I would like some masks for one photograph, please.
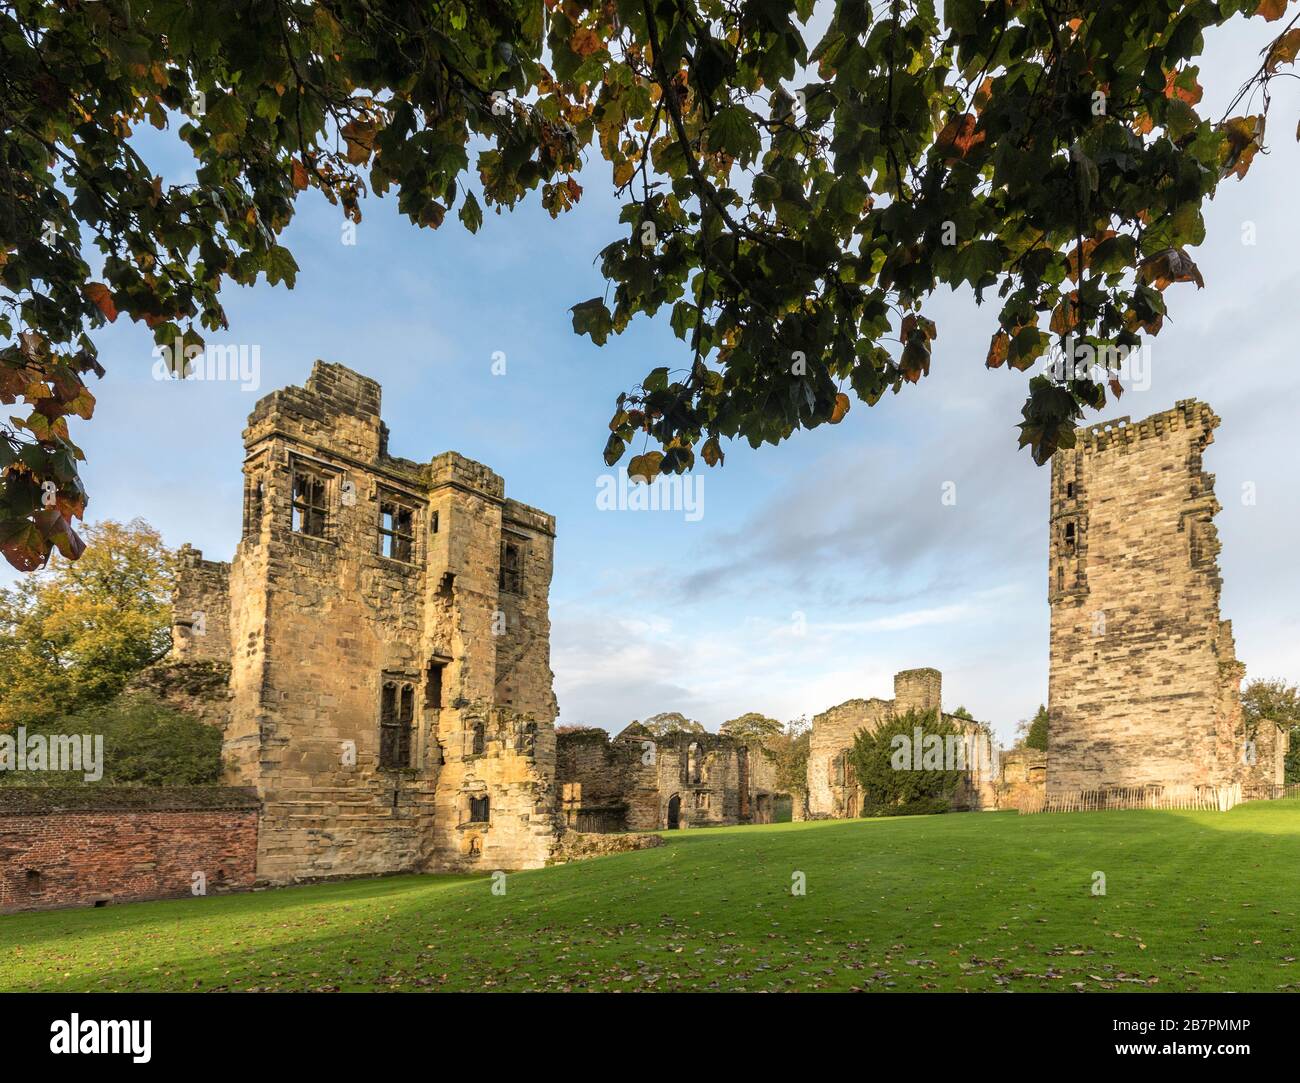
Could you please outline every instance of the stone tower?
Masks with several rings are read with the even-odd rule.
[[[378,383],[339,365],[317,362],[305,386],[276,391],[257,403],[244,434],[244,525],[224,594],[211,580],[221,566],[199,561],[181,569],[179,597],[228,598],[228,619],[209,623],[212,631],[229,630],[232,702],[224,749],[230,783],[256,787],[264,804],[259,837],[258,877],[273,884],[311,877],[479,867],[507,869],[542,865],[551,852],[556,828],[554,699],[549,661],[549,603],[554,517],[505,497],[502,479],[485,466],[449,452],[422,464],[389,456]]]
[[[1119,786],[1269,782],[1282,768],[1274,747],[1261,748],[1256,766],[1246,764],[1239,696],[1244,667],[1236,660],[1230,622],[1220,620],[1219,542],[1213,518],[1220,508],[1214,493],[1214,476],[1202,470],[1202,457],[1220,420],[1205,403],[1184,399],[1172,409],[1133,424],[1125,417],[1078,430],[1076,446],[1054,454],[1051,480],[1049,586],[1051,613],[1049,700],[1050,728],[1047,781],[1048,793]]]
[[[941,700],[942,678],[939,670],[932,668],[920,668],[901,671],[894,676],[895,701],[895,712],[901,715],[911,711],[921,712],[934,711],[941,711]]]

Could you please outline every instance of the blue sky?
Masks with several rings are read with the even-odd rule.
[[[1026,377],[982,365],[997,311],[966,292],[938,296],[926,311],[939,325],[931,376],[871,409],[856,401],[846,420],[759,450],[732,444],[723,469],[703,470],[703,516],[691,523],[682,513],[597,510],[600,455],[615,396],[659,363],[679,367],[690,359],[664,321],[641,321],[601,349],[571,333],[568,306],[605,291],[593,257],[621,231],[604,163],[596,159],[581,179],[587,189],[577,210],[552,221],[535,200],[469,235],[451,217],[440,231],[419,230],[397,215],[395,198],[367,199],[354,246],[341,244],[341,215],[312,193],[283,238],[301,265],[297,286],[227,290],[230,333],[212,340],[261,346],[261,388],[153,380],[150,335],[125,321],[103,331],[97,416],[73,431],[86,453],[91,519],[145,517],[174,545],[190,540],[213,559],[230,559],[239,531],[243,423],[258,396],[305,379],[316,357],[343,363],[381,381],[393,453],[421,461],[450,448],[486,463],[505,478],[509,494],[559,517],[552,606],[552,661],[563,722],[620,726],[658,711],[678,710],[712,727],[749,709],[785,718],[817,712],[853,696],[891,696],[894,671],[925,664],[943,670],[945,706],[963,704],[1005,736],[1045,698],[1047,673],[1046,524],[1048,474],[1015,447]],[[1189,396],[1206,399],[1224,419],[1206,464],[1218,477],[1225,617],[1233,619],[1240,655],[1251,675],[1300,676],[1294,558],[1297,529],[1295,402],[1300,389],[1290,321],[1300,288],[1300,224],[1294,210],[1300,155],[1292,135],[1300,104],[1293,80],[1275,81],[1271,153],[1257,159],[1246,181],[1225,183],[1207,213],[1208,241],[1194,252],[1207,286],[1176,285],[1167,293],[1172,318],[1152,345],[1153,381],[1104,414],[1146,416]],[[1274,26],[1240,20],[1211,40],[1202,68],[1206,115],[1216,116],[1253,68]],[[167,137],[149,136],[141,149],[170,182],[184,179],[185,160]],[[1245,481],[1257,486],[1253,507],[1239,499]],[[956,505],[940,501],[946,482],[956,482]],[[496,352],[505,354],[505,375],[491,372]]]

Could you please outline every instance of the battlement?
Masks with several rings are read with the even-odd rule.
[[[316,360],[305,386],[307,391],[323,400],[334,409],[365,417],[379,417],[381,412],[382,389],[378,382],[340,364]]]
[[[903,714],[910,710],[921,712],[941,709],[942,675],[937,669],[926,667],[900,671],[894,676],[895,708],[898,713]]]
[[[1208,405],[1195,399],[1179,400],[1173,408],[1150,416],[1136,423],[1126,415],[1075,429],[1076,443],[1074,452],[1099,452],[1130,445],[1145,439],[1162,438],[1176,431],[1199,428],[1207,437],[1220,423],[1220,419]]]

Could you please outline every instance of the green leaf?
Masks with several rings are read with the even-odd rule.
[[[597,297],[571,307],[573,329],[576,333],[588,335],[597,346],[604,345],[613,329],[613,318],[603,300]]]

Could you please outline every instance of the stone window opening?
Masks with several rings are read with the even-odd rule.
[[[518,541],[504,541],[502,551],[499,584],[501,590],[509,593],[522,594],[524,545]]]
[[[1066,482],[1066,495],[1067,499],[1073,499],[1075,495],[1075,487],[1074,482]]]
[[[327,511],[327,483],[324,477],[313,472],[299,469],[293,474],[291,530],[296,533],[323,538],[326,533]]]
[[[430,513],[430,534],[436,534],[439,532],[439,512],[435,510]]]
[[[490,797],[486,794],[479,796],[469,796],[469,823],[488,823],[490,819]]]
[[[444,675],[447,664],[447,660],[437,659],[431,659],[426,672],[425,691],[425,707],[429,709],[441,709],[444,705],[443,701]]]
[[[471,744],[470,755],[476,756],[484,754],[485,748],[485,726],[481,721],[474,724],[471,733]]]
[[[688,781],[692,783],[701,783],[701,757],[700,744],[693,742],[688,746],[687,765]]]
[[[29,894],[40,894],[43,888],[42,877],[40,871],[36,869],[28,868],[25,872],[26,887]]]
[[[1057,591],[1063,591],[1065,583],[1064,576],[1064,566],[1057,566]]]
[[[1064,538],[1065,548],[1067,555],[1073,555],[1076,550],[1076,527],[1074,523],[1070,522],[1065,525],[1064,532]]]
[[[414,684],[410,681],[391,678],[384,680],[381,693],[380,742],[380,768],[385,769],[402,769],[410,767],[414,704]]]
[[[526,755],[530,755],[534,752],[538,727],[536,722],[528,722],[524,726],[521,732],[518,743],[518,748],[520,752]]]
[[[383,499],[380,504],[379,521],[379,551],[382,556],[405,563],[412,563],[414,550],[414,513],[411,508],[393,499]]]

